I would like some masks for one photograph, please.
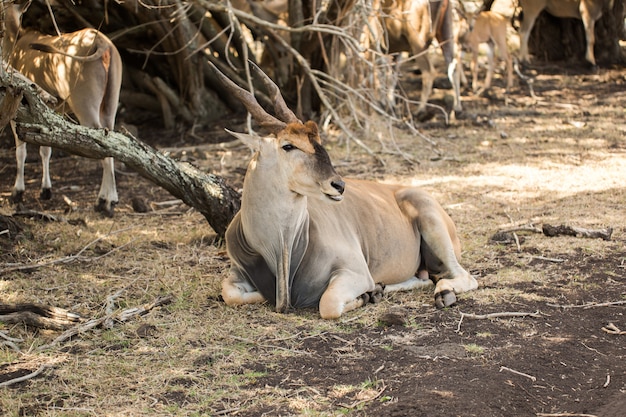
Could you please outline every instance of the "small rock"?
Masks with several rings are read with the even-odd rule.
[[[405,308],[398,307],[391,308],[380,316],[379,321],[381,325],[389,327],[395,325],[403,326],[407,324],[408,320],[408,312]]]
[[[150,211],[150,208],[148,204],[144,199],[136,197],[132,198],[131,203],[133,210],[138,213],[146,213]]]
[[[147,324],[142,324],[137,328],[136,333],[138,337],[144,338],[151,337],[155,336],[155,335],[157,331],[157,327],[153,325]]]

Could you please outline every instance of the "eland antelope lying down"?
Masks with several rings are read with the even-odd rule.
[[[17,4],[6,8],[5,32],[3,47],[4,60],[47,92],[64,101],[57,110],[75,114],[80,124],[88,127],[114,129],[122,78],[122,63],[119,53],[111,41],[104,34],[92,29],[86,29],[57,36],[48,36],[31,29],[22,30],[20,22],[23,10]],[[103,174],[101,186],[95,208],[107,215],[112,216],[118,197],[116,188],[113,157],[102,160]],[[26,143],[20,140],[15,133],[17,168],[17,174],[12,196],[14,202],[21,201],[24,190],[24,167],[26,156]],[[49,171],[51,148],[41,146],[40,151],[43,168],[41,198],[48,200],[51,196],[51,183]]]
[[[254,66],[255,70],[264,80],[273,98],[278,119],[265,112],[252,95],[215,70],[229,90],[241,100],[257,122],[274,134],[262,137],[231,132],[255,152],[245,175],[241,208],[227,229],[226,244],[231,263],[230,275],[222,281],[222,296],[228,306],[269,301],[279,313],[291,308],[318,307],[322,319],[333,319],[370,301],[379,299],[383,292],[412,289],[430,284],[429,276],[436,283],[434,292],[436,306],[440,308],[454,304],[457,294],[477,288],[477,281],[459,264],[460,244],[453,222],[440,205],[424,191],[414,187],[382,184],[370,181],[344,180],[335,170],[326,151],[322,146],[317,125],[311,121],[302,123],[286,105],[277,87],[261,70]]]
[[[581,19],[585,28],[586,40],[586,60],[595,67],[596,63],[594,52],[595,36],[595,22],[600,19],[604,11],[612,10],[614,0],[518,0],[523,12],[523,18],[520,30],[520,59],[524,62],[528,62],[529,57],[528,52],[528,42],[532,29],[537,18],[544,9],[553,16],[560,18],[574,18]]]

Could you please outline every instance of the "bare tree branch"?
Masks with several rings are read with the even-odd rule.
[[[26,101],[18,110],[16,120],[18,136],[26,142],[38,145],[51,146],[81,156],[100,159],[108,156],[122,162],[145,178],[162,187],[187,204],[201,212],[218,235],[223,236],[230,221],[239,209],[240,197],[238,192],[225,183],[224,179],[216,175],[204,173],[190,165],[177,162],[132,137],[101,129],[93,129],[70,123],[48,108],[41,100],[34,89],[23,81],[0,70],[0,85],[13,87],[22,90]],[[4,91],[0,91],[0,100],[5,95]]]

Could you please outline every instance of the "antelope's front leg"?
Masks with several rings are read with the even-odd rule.
[[[449,63],[447,74],[450,81],[453,87],[454,98],[453,109],[456,113],[462,111],[461,97],[460,94],[461,84],[464,78],[465,78],[463,72],[461,61],[455,58]]]
[[[14,135],[16,147],[16,163],[17,165],[16,178],[11,197],[11,203],[21,203],[25,189],[24,172],[25,163],[27,152],[26,142],[21,141],[18,137],[15,128],[15,122],[11,119],[10,125]]]
[[[320,299],[319,308],[321,318],[326,319],[338,319],[344,313],[363,306],[366,302],[366,297],[362,296],[375,290],[375,285],[368,270],[360,273],[345,269],[340,269],[334,273],[326,290]],[[369,295],[367,301],[369,301]]]
[[[494,45],[490,42],[488,42],[487,55],[488,61],[488,65],[487,72],[483,87],[482,86],[481,93],[490,89],[490,88],[495,68],[495,62],[494,58],[495,54]]]
[[[472,76],[472,90],[475,94],[477,92],[479,88],[478,83],[478,54],[477,50],[472,50],[472,56],[470,64],[470,69]]]
[[[236,272],[236,268],[231,268],[229,276],[222,281],[222,297],[227,305],[232,306],[247,304],[256,304],[264,302],[265,299],[261,293],[246,279]]]
[[[40,146],[39,152],[42,164],[42,184],[41,188],[40,197],[43,200],[50,200],[52,196],[51,186],[52,187],[50,175],[50,161],[52,152],[52,148],[47,146]]]

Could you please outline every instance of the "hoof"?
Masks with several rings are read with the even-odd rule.
[[[277,313],[282,314],[286,314],[290,313],[294,311],[294,308],[290,306],[275,306],[274,311]]]
[[[370,302],[376,304],[374,303],[378,303],[382,300],[384,293],[384,284],[375,284],[375,288],[370,294]]]
[[[40,199],[43,200],[50,200],[52,197],[52,193],[50,188],[42,188],[40,192]]]
[[[455,304],[457,300],[455,293],[453,291],[445,290],[435,294],[435,305],[437,309],[441,309]]]
[[[435,113],[434,111],[429,111],[428,109],[424,109],[422,110],[418,110],[418,111],[415,117],[418,121],[419,122],[426,122],[434,118],[436,114]]]
[[[456,120],[468,120],[473,118],[474,116],[469,112],[465,110],[461,110],[459,111],[455,111],[455,116]]]
[[[374,304],[378,303],[382,300],[384,293],[384,284],[379,283],[375,285],[374,291],[364,293],[360,296],[363,300],[363,305],[370,303]]]
[[[19,191],[13,190],[13,191],[9,199],[10,202],[14,204],[22,203],[24,191]]]
[[[110,202],[110,203],[103,199],[98,199],[98,201],[94,208],[95,211],[101,213],[105,216],[111,218],[114,216],[114,208],[117,203],[117,201],[113,202]]]
[[[363,301],[363,306],[369,303],[371,298],[369,293],[365,292],[367,293],[363,293],[360,297]]]
[[[449,90],[453,89],[453,87],[451,81],[446,77],[437,77],[433,82],[433,88]]]

